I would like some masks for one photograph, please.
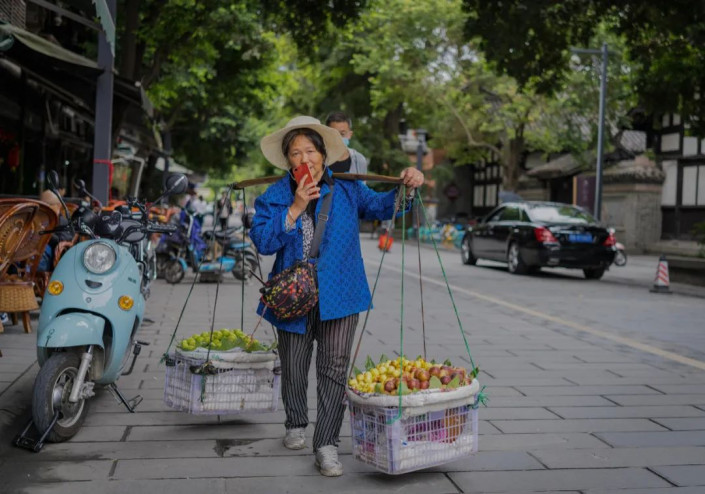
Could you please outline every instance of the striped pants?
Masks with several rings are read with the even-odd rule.
[[[282,394],[286,415],[285,429],[305,428],[309,423],[307,400],[308,376],[313,350],[313,342],[317,343],[316,373],[317,379],[317,418],[313,440],[314,451],[321,447],[329,445],[337,445],[345,410],[344,398],[347,378],[346,374],[356,327],[359,319],[359,314],[355,314],[338,319],[321,321],[318,307],[315,307],[308,316],[306,334],[300,334],[279,330],[279,352],[282,368]]]

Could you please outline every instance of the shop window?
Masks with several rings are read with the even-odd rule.
[[[701,206],[705,206],[705,165],[700,165],[698,168],[698,175],[697,198],[697,205]]]
[[[678,165],[676,161],[663,161],[662,166],[666,176],[662,190],[662,198],[661,202],[662,206],[676,206],[677,190],[677,181]]]
[[[697,190],[697,186],[698,182],[697,178],[698,166],[688,166],[683,168],[682,195],[682,199],[681,204],[684,206],[696,206]]]

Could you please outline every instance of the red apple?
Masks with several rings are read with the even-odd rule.
[[[432,366],[429,370],[429,374],[432,376],[434,376],[439,377],[441,369],[437,366]]]
[[[408,388],[412,391],[420,388],[420,381],[417,379],[410,379],[408,383]]]
[[[446,375],[440,378],[441,382],[443,385],[447,385],[452,379],[450,376]]]
[[[418,369],[415,374],[415,378],[422,382],[427,381],[430,379],[430,375],[428,370],[423,369]]]
[[[390,392],[394,391],[397,387],[394,379],[389,379],[385,382],[384,387],[385,391]]]
[[[420,389],[428,389],[429,387],[429,381],[420,381]]]
[[[440,379],[441,378],[448,376],[449,376],[450,372],[446,369],[441,369],[439,375]]]

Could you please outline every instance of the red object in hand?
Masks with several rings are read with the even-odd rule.
[[[308,178],[307,184],[313,184],[314,182],[308,165],[302,164],[292,170],[295,180],[299,185],[305,176],[309,177]]]

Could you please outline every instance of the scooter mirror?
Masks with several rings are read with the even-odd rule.
[[[47,176],[47,179],[48,183],[53,190],[58,190],[59,179],[59,175],[58,174],[55,170],[50,170]]]
[[[165,195],[176,195],[186,193],[188,185],[188,179],[184,174],[176,173],[171,175],[166,179],[165,188]]]
[[[74,182],[74,184],[79,191],[79,192],[83,193],[86,189],[85,182],[81,179],[76,179]]]

